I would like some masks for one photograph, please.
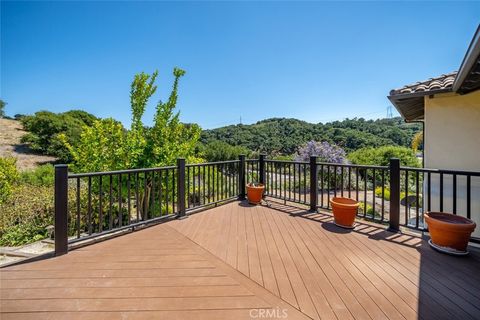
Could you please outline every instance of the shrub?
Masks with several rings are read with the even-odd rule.
[[[52,186],[54,183],[54,168],[52,164],[48,164],[37,167],[36,169],[27,171],[20,173],[20,182],[25,183],[30,185],[41,186]]]
[[[334,144],[330,144],[326,141],[320,142],[314,141],[312,140],[301,147],[295,157],[295,161],[299,161],[308,162],[311,156],[317,156],[319,161],[323,162],[334,163],[346,163],[346,154],[344,150],[340,147]]]
[[[53,224],[53,211],[54,213],[53,191],[51,187],[42,186],[42,187],[27,185],[16,186],[14,191],[7,201],[0,205],[1,218],[0,219],[0,245],[15,246],[39,240],[47,236],[47,232],[46,227]]]
[[[18,178],[18,172],[16,166],[16,159],[12,157],[0,157],[0,204],[4,203],[8,199],[12,192],[13,185]]]
[[[371,165],[388,166],[390,158],[399,158],[402,166],[415,167],[419,167],[420,164],[414,153],[410,148],[395,146],[384,146],[377,148],[363,148],[353,152],[348,155],[348,159],[354,164]]]
[[[384,188],[384,199],[388,201],[389,199],[390,201],[390,190],[388,188]],[[381,198],[382,196],[382,187],[380,186],[375,188],[375,194],[376,196]]]
[[[20,119],[24,128],[28,133],[22,137],[22,142],[27,143],[32,150],[44,154],[55,156],[66,162],[70,162],[72,159],[69,151],[64,144],[59,138],[60,134],[64,135],[70,144],[76,143],[80,138],[84,126],[91,126],[97,118],[87,112],[78,110],[74,110],[63,113],[54,113],[46,111],[41,111],[37,112],[33,115],[25,116]]]

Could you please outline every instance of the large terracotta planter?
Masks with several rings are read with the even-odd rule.
[[[335,197],[330,200],[334,217],[334,221],[336,225],[341,227],[348,228],[353,228],[354,226],[355,219],[359,205],[359,202],[349,198],[339,197]]]
[[[246,185],[247,191],[247,198],[249,203],[254,204],[259,204],[261,201],[263,197],[264,188],[265,188],[263,184],[258,183],[254,184],[250,183]]]
[[[425,218],[431,238],[430,243],[434,248],[448,253],[459,254],[467,254],[466,250],[471,233],[475,230],[476,224],[471,220],[464,217],[442,212],[426,212]]]

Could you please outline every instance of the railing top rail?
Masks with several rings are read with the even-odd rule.
[[[387,170],[390,168],[387,166],[367,165],[353,164],[349,164],[333,163],[321,162],[317,162],[317,165],[344,167],[364,168],[367,169],[374,169]]]
[[[444,174],[457,175],[476,176],[480,176],[480,172],[478,171],[467,171],[461,170],[441,169],[420,168],[408,167],[400,167],[400,170],[416,172],[420,172]]]
[[[239,160],[229,160],[227,161],[220,161],[214,162],[200,163],[186,164],[186,167],[201,166],[213,165],[222,164],[234,163],[238,163],[241,161]]]
[[[94,176],[115,175],[133,173],[147,172],[156,171],[166,170],[177,169],[177,167],[175,166],[167,166],[165,167],[141,168],[137,169],[116,170],[112,171],[97,172],[83,173],[72,173],[68,175],[68,179],[72,178],[92,177]]]
[[[265,159],[265,162],[283,163],[300,164],[311,164],[308,162],[299,161],[287,160],[277,160],[269,159]]]

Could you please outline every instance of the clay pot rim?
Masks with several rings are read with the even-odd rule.
[[[347,208],[358,208],[360,204],[359,202],[351,198],[345,197],[333,197],[330,201],[331,204]],[[343,202],[341,202],[345,200],[347,200],[347,203]]]
[[[426,222],[430,225],[435,224],[437,228],[451,228],[459,230],[474,230],[476,226],[476,223],[470,219],[460,216],[445,212],[426,212],[425,215]],[[454,223],[440,219],[440,217],[444,217],[453,220],[459,221],[459,223]]]
[[[248,183],[246,186],[247,188],[256,189],[264,189],[265,187],[265,185],[264,184],[260,184],[260,183],[256,186],[252,185],[252,183]]]

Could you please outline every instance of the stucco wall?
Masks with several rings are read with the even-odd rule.
[[[437,95],[432,98],[425,96],[425,167],[430,168],[466,170],[480,171],[480,90],[472,93],[464,95],[450,94]]]
[[[425,98],[425,167],[429,168],[474,171],[480,171],[480,91],[465,95],[445,94]],[[480,177],[471,177],[471,217],[477,224],[477,228],[473,235],[480,238],[480,187]],[[457,176],[457,215],[466,216],[467,200],[467,184],[465,176]],[[452,212],[453,208],[453,175],[444,175],[443,193],[444,202],[443,211]],[[433,211],[440,211],[440,183],[438,174],[432,174],[431,181],[431,202]],[[424,184],[424,193],[428,185]]]

